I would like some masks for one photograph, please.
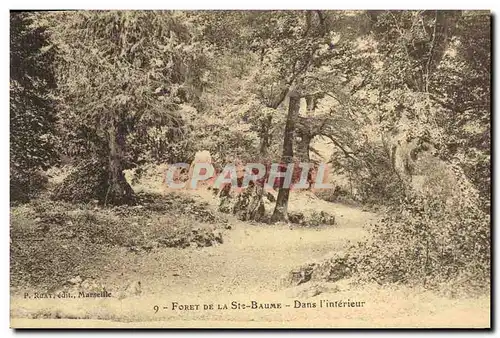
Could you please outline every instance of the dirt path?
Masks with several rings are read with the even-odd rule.
[[[218,293],[231,294],[242,292],[276,290],[277,284],[281,276],[301,264],[323,258],[333,251],[343,250],[350,243],[358,241],[367,235],[362,225],[376,218],[375,214],[340,204],[329,203],[319,199],[310,193],[305,194],[291,194],[290,210],[300,210],[307,213],[313,209],[329,211],[337,216],[336,226],[312,228],[291,227],[285,224],[270,225],[242,222],[231,216],[229,223],[232,227],[223,234],[224,244],[216,246],[203,248],[189,248],[180,250],[175,248],[165,248],[149,254],[139,255],[123,252],[120,266],[115,267],[116,273],[108,278],[108,283],[115,285],[126,280],[138,280],[142,282],[144,292],[149,294],[162,293],[165,289],[182,293]],[[218,202],[210,191],[185,191],[195,198],[209,203],[215,209]]]
[[[124,274],[132,266],[136,266],[135,276],[130,278],[142,280],[141,276],[148,276],[148,280],[141,282],[146,293],[161,293],[166,288],[180,292],[196,292],[202,294],[209,292],[230,294],[242,292],[275,290],[280,277],[298,265],[323,258],[333,251],[342,250],[351,242],[360,240],[366,233],[361,227],[325,227],[317,229],[303,228],[291,228],[287,225],[270,226],[266,225],[256,225],[232,220],[231,224],[232,228],[224,233],[224,244],[218,246],[199,249],[189,248],[184,250],[172,249],[164,249],[153,254],[140,257],[129,255],[132,261],[125,265]],[[362,217],[369,219],[372,215],[367,213]],[[347,215],[346,224],[351,224]]]

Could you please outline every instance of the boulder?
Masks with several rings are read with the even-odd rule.
[[[202,150],[204,151],[200,151],[196,152],[194,159],[191,164],[189,170],[188,177],[191,179],[193,176],[194,172],[194,166],[198,163],[212,164],[212,157],[209,151],[207,150]],[[202,169],[199,174],[201,175],[205,175],[206,174],[205,170],[207,169]]]
[[[329,285],[329,283],[323,283],[311,282],[303,284],[290,288],[285,291],[285,295],[290,298],[297,298],[301,299],[314,297],[319,295],[323,293],[334,293],[339,291],[339,287],[335,284]]]
[[[311,278],[313,272],[316,265],[316,263],[309,263],[291,271],[282,278],[280,282],[281,286],[286,288],[296,286],[308,282]]]
[[[311,275],[311,280],[316,281],[321,281],[336,282],[343,279],[350,278],[352,275],[353,268],[352,266],[353,262],[349,258],[348,256],[341,253],[337,253],[331,258],[318,264],[316,264]]]
[[[142,293],[142,285],[140,281],[133,281],[127,285],[124,290],[117,292],[117,298],[120,300],[131,297],[136,297],[141,295]]]
[[[82,282],[83,281],[81,277],[80,276],[76,276],[76,277],[69,279],[66,283],[66,284],[71,285],[80,285]]]
[[[248,187],[244,189],[241,193],[236,196],[236,201],[233,207],[233,212],[240,220],[245,221],[253,220],[256,221],[260,221],[265,212],[265,208],[263,200],[263,188],[259,185],[254,184],[250,183]]]
[[[236,192],[228,186],[221,190],[219,196],[220,199],[218,209],[221,212],[234,214],[239,219],[243,221],[262,221],[266,210],[263,197],[264,193],[264,190],[262,186],[255,184],[251,182],[248,187],[247,187],[238,193]]]
[[[280,286],[287,288],[297,286],[309,282],[337,282],[352,277],[355,265],[355,261],[341,251],[332,257],[319,263],[309,263],[292,270],[281,279]]]
[[[305,217],[303,213],[299,212],[288,212],[288,220],[290,223],[299,224],[303,225],[305,221]]]
[[[333,225],[335,225],[335,216],[328,213],[324,211],[319,211],[321,212],[314,212],[309,216],[307,217],[303,223],[304,225],[309,226]]]
[[[318,212],[314,212],[309,215],[305,215],[304,213],[296,211],[288,212],[288,221],[291,223],[300,225],[305,226],[310,226],[312,227],[324,225],[335,225],[335,216],[323,211]]]

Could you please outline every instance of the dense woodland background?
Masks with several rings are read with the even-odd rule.
[[[228,162],[314,161],[314,142],[320,137],[336,147],[329,161],[333,175],[345,178],[346,185],[336,184],[336,189],[316,192],[317,196],[330,202],[343,202],[378,211],[384,216],[372,229],[372,239],[354,245],[343,260],[364,278],[382,283],[418,283],[434,288],[444,283],[483,289],[489,285],[490,257],[490,130],[491,18],[488,12],[468,11],[96,11],[11,13],[10,96],[10,185],[12,209],[27,205],[40,214],[68,204],[88,205],[96,202],[99,208],[145,203],[127,180],[123,171],[131,171],[137,180],[155,165],[192,161],[196,151],[209,150],[215,163],[223,167]],[[270,224],[288,219],[287,205],[290,191],[280,188]],[[12,257],[13,271],[24,270],[20,258],[34,260],[32,249],[14,245]],[[47,175],[58,170],[68,171],[63,181],[54,186],[48,184]],[[264,198],[261,190],[250,196],[259,203]],[[42,270],[33,284],[46,279],[48,272]]]

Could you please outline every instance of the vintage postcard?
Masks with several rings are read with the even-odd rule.
[[[490,328],[491,190],[491,90],[491,12],[467,10],[390,10],[170,11],[10,11],[10,319],[14,328]]]

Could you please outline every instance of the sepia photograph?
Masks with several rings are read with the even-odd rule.
[[[191,328],[482,329],[491,329],[491,152],[492,12],[484,10],[11,10],[9,64],[10,328]]]

